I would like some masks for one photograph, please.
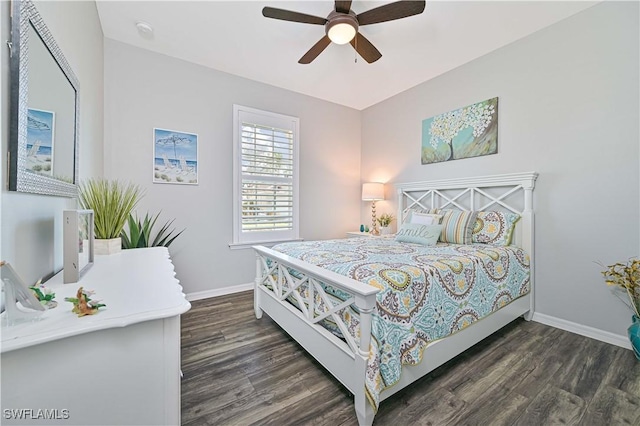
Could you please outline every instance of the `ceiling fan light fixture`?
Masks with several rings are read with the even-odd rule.
[[[356,28],[353,26],[351,22],[338,22],[336,23],[332,23],[333,25],[328,24],[327,29],[327,34],[329,38],[333,43],[341,45],[349,43],[355,36],[357,32]]]
[[[339,13],[334,11],[329,14],[327,23],[325,25],[326,34],[333,43],[341,45],[349,43],[356,35],[358,28],[358,22],[355,14],[351,11],[348,13]]]

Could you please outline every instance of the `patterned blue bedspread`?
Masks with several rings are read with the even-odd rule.
[[[395,384],[400,378],[402,364],[415,365],[422,361],[422,353],[428,343],[445,337],[468,326],[530,291],[529,256],[521,249],[514,247],[497,247],[484,244],[462,245],[440,243],[436,246],[428,247],[416,244],[400,243],[390,238],[351,238],[346,239],[279,244],[272,249],[381,289],[377,296],[377,310],[372,321],[372,340],[367,370],[366,389],[370,401],[376,410],[382,390]],[[358,313],[352,309],[344,309],[341,314],[353,336],[358,336]]]

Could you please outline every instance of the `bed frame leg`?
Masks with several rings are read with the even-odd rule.
[[[523,316],[526,321],[531,321],[533,317],[533,312],[534,311],[530,310],[523,315]]]
[[[356,383],[358,383],[359,388],[355,388],[354,403],[359,426],[371,426],[375,415],[375,413],[372,406],[367,399],[365,385],[366,376],[367,358],[364,353],[358,353],[355,357]]]
[[[263,312],[260,306],[260,291],[259,287],[261,282],[262,274],[262,264],[260,256],[256,254],[256,277],[254,283],[254,309],[255,315],[257,319],[261,319]]]
[[[262,318],[263,312],[261,308],[260,309],[259,298],[259,291],[256,287],[254,290],[254,312],[257,319],[261,319]]]
[[[363,389],[361,393],[356,394],[355,399],[355,408],[359,426],[371,426],[373,422],[375,414],[372,406],[367,400]]]

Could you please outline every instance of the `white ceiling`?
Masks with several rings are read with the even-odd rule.
[[[581,11],[597,3],[574,1],[428,1],[424,14],[395,21],[361,27],[361,33],[371,41],[383,55],[376,63],[368,64],[361,57],[354,63],[355,53],[350,45],[331,45],[310,65],[299,65],[297,60],[325,34],[322,26],[287,22],[263,17],[261,11],[264,5],[324,17],[335,7],[332,0],[316,1],[98,1],[97,6],[105,37],[240,76],[361,110]],[[390,2],[354,0],[351,9],[359,13]],[[139,34],[135,26],[136,21],[145,21],[154,28],[153,36],[145,38]]]

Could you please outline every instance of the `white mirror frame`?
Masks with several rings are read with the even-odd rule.
[[[79,164],[78,157],[79,137],[79,83],[76,77],[48,28],[32,2],[28,0],[13,0],[12,4],[11,43],[10,73],[11,77],[9,159],[9,181],[8,190],[15,191],[69,197],[77,197],[77,187]],[[75,91],[74,150],[74,171],[73,182],[67,182],[50,177],[31,172],[26,169],[27,141],[28,87],[29,35],[27,30],[32,25]]]

